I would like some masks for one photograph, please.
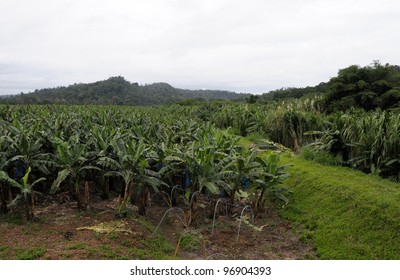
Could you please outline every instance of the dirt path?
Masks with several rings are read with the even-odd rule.
[[[168,207],[164,206],[152,206],[149,210],[146,218],[138,216],[133,208],[126,219],[116,219],[113,203],[100,201],[93,202],[90,209],[83,212],[79,212],[73,202],[61,204],[55,201],[46,201],[36,209],[37,222],[27,223],[17,209],[5,216],[0,217],[0,259],[175,259],[299,259],[316,258],[313,250],[307,245],[303,243],[293,231],[289,223],[281,220],[275,210],[271,210],[264,214],[262,219],[255,219],[254,224],[259,230],[242,223],[239,242],[236,242],[238,227],[238,217],[219,216],[216,220],[216,226],[212,235],[212,219],[205,217],[195,219],[187,229],[176,214],[167,215],[156,234],[152,234]]]
[[[311,247],[302,242],[298,236],[293,231],[289,223],[280,219],[276,211],[271,210],[266,213],[262,219],[255,219],[252,227],[242,222],[238,243],[237,241],[239,218],[235,217],[220,216],[216,220],[214,231],[212,235],[212,219],[203,221],[201,226],[195,225],[186,229],[174,215],[169,215],[167,221],[162,223],[160,227],[160,231],[170,243],[176,246],[180,238],[190,244],[184,246],[180,245],[179,250],[180,255],[185,259],[302,259],[315,258],[315,254]],[[159,207],[155,207],[150,210],[149,216],[154,217],[158,217],[157,224],[161,218],[159,214],[166,211]],[[156,224],[156,218],[152,222]]]

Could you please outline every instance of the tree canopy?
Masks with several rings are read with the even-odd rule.
[[[48,88],[37,90],[33,92],[2,98],[0,98],[0,103],[13,104],[92,104],[115,105],[154,105],[172,103],[186,99],[193,99],[200,98],[206,100],[216,99],[229,100],[244,98],[248,94],[239,94],[234,92],[217,90],[191,90],[175,88],[166,83],[157,83],[142,85],[125,80],[125,78],[120,76],[116,77],[112,77],[107,80],[84,84],[85,83],[75,84],[65,87]]]
[[[353,65],[343,69],[339,70],[337,77],[332,78],[329,82],[329,90],[323,101],[323,109],[328,112],[340,111],[344,111],[353,107],[363,108],[368,111],[380,108],[384,110],[400,106],[400,67],[396,65],[391,65],[387,64],[383,65],[378,61],[374,61],[371,65],[365,67],[361,67],[357,65]]]

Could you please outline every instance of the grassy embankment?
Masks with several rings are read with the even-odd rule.
[[[293,191],[288,205],[280,211],[282,217],[293,222],[302,238],[316,249],[317,256],[322,259],[400,259],[400,184],[369,175],[346,167],[323,165],[312,161],[308,161],[290,152],[284,152],[281,156],[281,165],[292,163],[293,166],[285,170],[292,175],[286,179],[284,185]],[[242,138],[239,142],[240,145],[249,146],[253,142],[246,138]]]
[[[298,156],[285,152],[281,157],[282,164],[292,163],[293,167],[286,170],[292,175],[284,184],[294,192],[288,206],[280,212],[282,216],[300,225],[302,238],[308,241],[316,248],[318,257],[322,259],[400,259],[400,184],[388,181],[347,168],[336,166],[326,166],[313,162],[304,160]]]

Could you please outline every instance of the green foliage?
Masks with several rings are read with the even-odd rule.
[[[315,150],[305,147],[301,149],[300,157],[306,160],[311,161],[324,165],[340,165],[342,164],[342,160],[328,153],[321,151]]]
[[[301,146],[313,140],[313,137],[305,135],[305,132],[312,130],[318,130],[322,128],[324,121],[323,116],[319,111],[318,105],[315,101],[321,99],[318,97],[313,98],[306,98],[299,100],[286,100],[277,104],[257,105],[229,104],[214,106],[210,105],[201,107],[201,114],[207,116],[208,120],[218,127],[223,128],[231,128],[234,133],[243,136],[253,135],[253,137],[259,135],[272,141],[283,144],[285,146],[299,151]]]
[[[260,140],[263,140],[267,138],[265,134],[263,132],[255,131],[257,132],[252,132],[247,135],[246,138],[253,143],[260,143]]]
[[[297,99],[311,95],[319,95],[325,93],[329,90],[329,84],[327,83],[322,82],[318,85],[314,86],[310,86],[302,88],[288,87],[290,88],[283,88],[265,93],[259,98],[260,101],[265,102],[271,102],[272,100],[295,99]]]
[[[353,110],[342,114],[336,113],[327,117],[324,131],[308,132],[319,137],[311,145],[315,150],[329,153],[334,157],[338,159],[345,165],[370,173],[395,180],[400,180],[400,149],[400,115],[394,112],[384,111],[366,112]]]
[[[24,217],[21,213],[12,213],[5,216],[0,216],[0,220],[1,222],[5,222],[9,226],[17,226],[26,225],[27,223],[27,222]]]
[[[13,106],[13,117],[2,126],[4,136],[0,145],[5,146],[1,160],[5,170],[0,172],[3,184],[21,189],[21,193],[33,193],[28,184],[22,185],[7,168],[21,159],[26,167],[32,166],[22,182],[27,182],[26,177],[30,174],[41,192],[54,194],[60,190],[68,190],[71,196],[77,200],[79,209],[85,209],[89,202],[89,192],[105,190],[110,181],[124,184],[115,186],[120,195],[118,206],[118,215],[127,216],[129,203],[137,205],[139,214],[145,215],[149,206],[152,194],[161,191],[168,196],[176,185],[189,195],[186,204],[191,206],[193,216],[197,205],[191,203],[192,197],[196,192],[212,196],[228,193],[233,203],[241,188],[243,176],[251,178],[252,182],[266,178],[260,169],[264,168],[261,162],[256,161],[256,153],[248,153],[246,149],[237,144],[239,137],[232,134],[229,129],[225,130],[217,129],[212,123],[201,121],[206,115],[211,119],[217,118],[220,111],[229,114],[229,110],[236,110],[234,121],[244,135],[255,122],[258,107],[231,105],[214,101],[198,107],[174,105],[161,107],[134,108],[130,107],[68,106]],[[7,115],[10,107],[0,107],[0,111]],[[40,176],[43,172],[48,178],[45,183]],[[239,116],[243,111],[244,117]]]
[[[164,238],[159,236],[152,238],[147,238],[142,240],[137,248],[132,248],[131,251],[136,255],[138,259],[151,259],[160,260],[173,258],[172,257],[174,250],[173,246]]]
[[[203,241],[204,238],[201,233],[191,230],[193,231],[185,231],[179,236],[180,242],[180,246],[184,251],[195,252],[199,250],[201,248]]]
[[[29,221],[33,219],[34,215],[33,209],[34,207],[34,186],[44,180],[46,179],[42,177],[36,180],[36,181],[32,183],[28,183],[29,175],[31,172],[31,167],[29,167],[27,171],[20,181],[20,183],[9,177],[7,173],[3,171],[0,171],[0,182],[4,182],[8,184],[12,187],[16,188],[20,191],[15,198],[10,204],[15,206],[19,200],[23,200],[25,204],[26,208],[26,217]]]
[[[269,104],[239,104],[217,102],[191,106],[172,105],[159,107],[72,106],[0,106],[0,163],[1,193],[8,193],[8,188],[12,188],[13,198],[25,198],[24,194],[39,192],[50,193],[62,188],[75,190],[70,193],[83,198],[82,183],[90,180],[93,193],[102,190],[108,180],[114,180],[114,189],[120,193],[120,205],[123,212],[130,203],[135,204],[144,215],[153,194],[160,191],[169,196],[175,185],[187,195],[184,202],[191,207],[190,212],[194,215],[197,201],[191,199],[196,192],[213,197],[226,194],[234,201],[242,191],[243,178],[248,178],[256,203],[255,210],[264,210],[267,198],[280,199],[283,205],[287,205],[289,191],[283,184],[296,193],[289,198],[298,202],[284,215],[303,223],[308,227],[303,239],[313,240],[323,258],[338,258],[345,256],[360,258],[361,254],[374,258],[394,256],[393,252],[382,253],[377,249],[365,249],[366,244],[375,240],[387,224],[389,228],[395,223],[396,211],[386,193],[398,197],[395,188],[378,185],[370,186],[368,180],[377,180],[370,176],[365,177],[344,168],[321,166],[293,158],[294,163],[300,165],[301,171],[281,164],[279,152],[286,149],[270,141],[279,142],[301,153],[301,157],[328,165],[337,164],[347,165],[366,172],[397,180],[400,176],[400,119],[397,111],[371,111],[355,110],[327,115],[321,113],[318,101],[322,99],[318,96]],[[342,242],[348,247],[331,253],[319,238],[331,230],[334,238],[328,242]],[[156,256],[151,254],[145,247],[153,242],[148,240],[132,254],[141,258],[166,257],[174,248]],[[337,228],[346,227],[348,222],[352,226],[345,240],[338,238],[341,233]],[[357,232],[369,226],[374,230],[369,236],[355,238]],[[236,135],[249,135],[260,142],[255,145]],[[303,200],[327,215],[322,216],[302,204]],[[18,162],[22,162],[24,174],[18,177],[15,171]],[[364,220],[374,214],[383,221]],[[325,225],[324,219],[332,219],[334,226]],[[11,203],[7,196],[1,195],[8,207]],[[288,171],[297,170],[294,176],[288,177]],[[357,87],[365,87],[364,83],[357,80]],[[382,89],[386,83],[380,82],[375,85]],[[345,216],[347,220],[336,220],[337,216]],[[348,177],[357,175],[357,180],[351,181]],[[355,254],[348,254],[349,247],[354,249]],[[349,246],[354,240],[360,247]],[[361,189],[363,185],[367,185],[365,194]],[[376,228],[370,222],[376,222],[380,228]],[[41,177],[44,173],[47,178],[46,182]],[[353,221],[362,216],[362,221]],[[264,141],[258,140],[265,137],[269,139]],[[386,243],[390,236],[384,236]],[[317,195],[322,192],[328,196]],[[171,206],[174,198],[170,197]]]
[[[264,211],[265,209],[268,193],[274,199],[278,199],[285,206],[289,201],[288,194],[292,192],[288,189],[282,186],[283,181],[291,175],[283,171],[291,165],[285,165],[281,166],[279,165],[280,155],[276,152],[268,152],[260,155],[255,158],[255,162],[258,163],[257,168],[258,169],[254,169],[253,178],[250,178],[255,182],[254,186],[256,203],[255,201],[255,208],[256,212]]]
[[[23,248],[16,248],[16,259],[21,260],[35,260],[41,258],[46,253],[46,249],[42,247],[39,247],[35,248],[31,248],[27,249]]]
[[[37,90],[26,94],[17,95],[5,98],[0,98],[0,103],[13,104],[79,104],[126,105],[150,105],[165,104],[177,102],[183,102],[182,105],[186,105],[214,99],[229,100],[244,98],[247,94],[238,94],[233,92],[216,90],[188,90],[175,88],[165,83],[159,83],[140,85],[126,81],[122,76],[112,77],[106,80],[87,84],[76,84],[65,87],[49,88]]]
[[[81,243],[77,243],[69,246],[68,249],[71,250],[82,250],[87,248],[89,246],[84,243],[80,242]]]
[[[382,65],[379,61],[375,61],[371,66],[361,67],[355,65],[339,70],[338,76],[333,78],[329,81],[330,91],[325,97],[323,103],[323,107],[326,112],[344,111],[353,107],[358,108],[362,108],[368,111],[378,108],[385,109],[395,108],[400,106],[400,67],[388,64]]]
[[[10,249],[9,246],[0,245],[0,259],[2,260],[7,259],[7,257],[9,253]]]
[[[316,249],[318,257],[322,259],[398,259],[400,250],[400,238],[398,231],[400,206],[398,202],[400,198],[399,185],[395,183],[343,167],[335,166],[325,166],[304,160],[294,155],[284,154],[282,158],[283,163],[289,162],[294,164],[288,171],[293,175],[284,182],[295,194],[292,198],[291,203],[281,211],[282,216],[300,224],[303,240],[308,240]]]

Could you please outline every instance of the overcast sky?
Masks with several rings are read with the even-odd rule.
[[[14,0],[0,0],[0,94],[9,94],[33,91],[34,89],[98,81],[120,75],[132,82],[145,83],[166,82],[176,87],[194,89],[224,89],[239,92],[260,93],[283,87],[315,85],[336,75],[338,70],[354,64],[365,66],[378,59],[383,63],[400,64],[400,1],[396,0],[238,0]]]

